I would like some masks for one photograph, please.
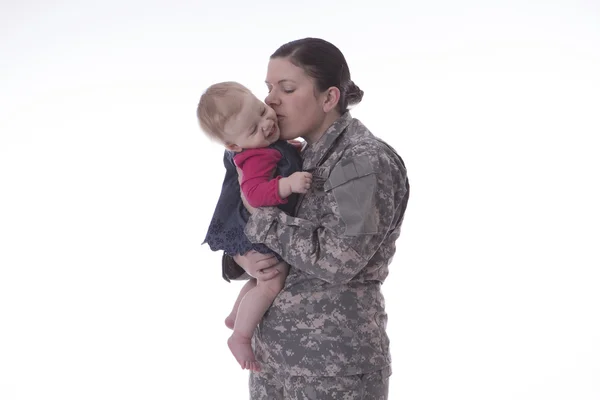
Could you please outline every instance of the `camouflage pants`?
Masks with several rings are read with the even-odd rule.
[[[387,367],[381,370],[361,375],[330,377],[296,376],[282,377],[278,374],[256,373],[250,373],[250,400],[387,400],[388,396],[389,378],[391,374],[391,368]]]

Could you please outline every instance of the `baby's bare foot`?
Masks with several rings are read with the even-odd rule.
[[[256,361],[251,345],[251,339],[243,337],[234,331],[228,340],[228,345],[232,353],[242,368],[243,369],[247,369],[258,372],[260,369],[259,363]]]

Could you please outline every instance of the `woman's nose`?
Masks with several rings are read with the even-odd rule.
[[[274,91],[272,91],[266,96],[265,101],[265,103],[271,106],[276,105],[279,103],[276,96],[275,95]]]

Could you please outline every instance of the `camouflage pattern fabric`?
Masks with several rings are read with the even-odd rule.
[[[249,219],[244,231],[251,242],[265,244],[291,265],[284,289],[277,297],[256,331],[253,340],[255,353],[265,374],[277,372],[290,377],[336,377],[365,374],[384,369],[390,365],[389,341],[386,332],[387,316],[380,287],[387,276],[409,196],[409,184],[404,163],[394,150],[376,137],[358,120],[345,113],[326,132],[318,142],[308,146],[303,153],[303,169],[313,173],[313,185],[309,192],[299,198],[294,218],[273,207],[259,208]]]
[[[388,399],[389,379],[392,370],[388,366],[384,369],[366,374],[348,376],[330,377],[297,376],[287,377],[275,376],[263,373],[251,373],[249,383],[251,400],[369,400],[384,400]]]

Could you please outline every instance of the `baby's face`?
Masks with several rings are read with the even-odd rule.
[[[244,94],[242,100],[242,106],[240,112],[228,120],[224,127],[225,133],[224,138],[228,149],[238,152],[245,149],[266,147],[278,140],[280,135],[276,114],[273,109],[251,94]]]

